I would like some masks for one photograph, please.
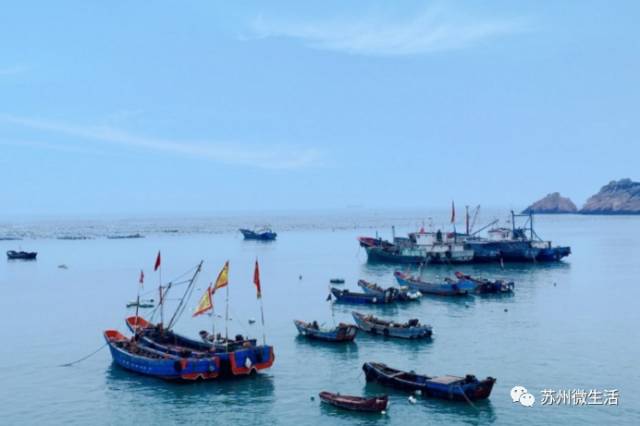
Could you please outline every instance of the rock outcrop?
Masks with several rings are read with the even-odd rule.
[[[602,187],[598,193],[590,197],[580,211],[580,213],[587,214],[640,214],[640,182],[634,182],[627,178],[616,181],[612,181],[608,184]]]
[[[557,192],[554,192],[537,201],[525,209],[522,213],[550,214],[571,213],[576,213],[578,209],[574,203],[569,198],[563,197]]]

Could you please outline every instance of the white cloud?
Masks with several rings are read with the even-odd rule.
[[[464,48],[487,39],[527,30],[523,20],[511,19],[473,18],[456,12],[442,6],[436,5],[428,8],[417,14],[400,20],[384,16],[369,16],[350,19],[339,19],[310,22],[285,22],[259,17],[250,24],[253,38],[283,37],[302,40],[306,45],[314,48],[338,51],[356,54],[378,56],[412,55]]]
[[[315,149],[300,149],[284,146],[265,146],[255,145],[251,146],[235,143],[182,141],[147,137],[136,135],[108,126],[83,126],[53,121],[6,115],[0,115],[0,120],[12,124],[38,130],[64,134],[79,139],[90,140],[133,148],[138,148],[199,158],[232,165],[239,165],[271,169],[292,169],[303,168],[318,165],[320,158],[320,153]]]

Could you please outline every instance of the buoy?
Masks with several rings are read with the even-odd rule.
[[[302,280],[303,276],[301,275],[299,275],[299,280]]]
[[[256,320],[252,318],[248,320],[249,324],[253,324],[257,321]]]
[[[415,404],[417,400],[416,399],[415,397],[411,396],[409,396],[408,399],[411,404]]]
[[[468,308],[469,308],[469,303],[467,302],[465,302],[465,307]]]
[[[506,308],[505,307],[504,312],[508,312],[508,309]]]
[[[418,391],[417,389],[414,393],[419,396],[422,395],[422,391],[418,389]]]
[[[313,396],[311,396],[310,399],[311,401],[315,401],[315,397]]]
[[[384,410],[382,410],[381,413],[382,415],[386,415],[386,411]]]
[[[555,282],[552,284],[555,286],[558,284]]]

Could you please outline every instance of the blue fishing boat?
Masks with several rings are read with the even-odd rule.
[[[331,288],[331,292],[338,303],[353,304],[387,304],[395,302],[396,300],[392,291],[388,291],[380,295],[376,294],[358,293],[347,290],[343,290],[335,288]]]
[[[390,287],[386,289],[374,283],[369,282],[364,280],[358,280],[358,286],[361,287],[364,293],[382,296],[388,291],[392,293],[395,300],[400,301],[415,301],[420,299],[422,295],[419,291],[410,290],[408,287],[404,287],[398,288]]]
[[[359,329],[372,334],[377,334],[390,337],[409,339],[424,339],[432,337],[432,327],[429,325],[421,325],[417,319],[412,319],[404,323],[399,323],[378,318],[371,315],[367,315],[357,312],[353,312],[352,315]]]
[[[127,370],[141,374],[169,380],[180,380],[185,381],[208,380],[217,378],[220,372],[220,359],[216,356],[197,356],[191,355],[185,356],[171,355],[140,344],[134,339],[129,339],[116,330],[108,330],[104,332],[104,337],[109,347],[114,362],[119,366]]]
[[[485,399],[489,397],[496,380],[492,376],[480,381],[473,375],[467,375],[463,377],[449,375],[434,377],[393,369],[382,363],[368,362],[362,366],[367,381],[379,383],[383,385],[414,392],[419,390],[423,396],[459,401],[471,401]]]
[[[468,282],[472,283],[475,287],[474,292],[480,294],[508,294],[513,293],[515,285],[513,281],[497,280],[493,280],[493,281],[481,278],[476,278],[463,274],[460,272],[455,272],[455,275],[459,283]]]
[[[469,281],[459,281],[457,282],[446,278],[444,282],[436,283],[423,281],[406,273],[399,271],[397,271],[393,274],[400,285],[409,287],[410,289],[419,291],[423,294],[428,294],[444,296],[463,296],[475,291],[475,285]]]
[[[251,230],[242,228],[238,230],[243,234],[245,240],[251,240],[272,241],[277,238],[277,233],[273,232],[270,228],[266,227],[261,229]]]
[[[349,342],[354,340],[358,330],[356,326],[349,324],[340,323],[339,325],[333,328],[321,328],[316,321],[309,323],[299,320],[294,320],[294,323],[300,335],[310,338],[320,340],[331,342]]]
[[[35,260],[37,255],[37,252],[33,252],[17,251],[9,250],[11,251],[7,251],[6,255],[9,260]]]
[[[220,375],[227,376],[247,375],[271,367],[275,359],[272,346],[266,345],[257,345],[255,339],[240,339],[209,343],[188,338],[163,327],[159,324],[151,324],[143,318],[138,316],[131,316],[126,319],[126,324],[136,336],[140,345],[171,355],[217,356],[220,360]]]

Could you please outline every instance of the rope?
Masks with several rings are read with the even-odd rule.
[[[58,366],[61,367],[68,367],[76,364],[89,358],[97,353],[105,347],[109,343],[105,343],[96,350],[85,356],[75,361],[68,363],[60,365]]]
[[[469,404],[472,407],[477,410],[479,409],[473,404],[464,391],[464,390],[461,385],[458,385],[458,386],[460,389],[464,398]]]

